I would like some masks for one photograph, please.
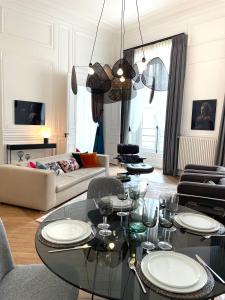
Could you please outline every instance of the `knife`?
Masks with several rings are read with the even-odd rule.
[[[200,256],[196,254],[197,255],[195,255],[197,259],[202,265],[206,267],[210,270],[213,275],[214,273],[214,276],[218,278],[221,283],[225,284],[225,282],[212,268],[206,264],[206,263],[203,259],[202,260]]]
[[[52,253],[61,252],[73,250],[86,249],[91,247],[90,245],[86,244],[85,245],[73,247],[71,248],[66,248],[53,250],[49,250],[48,253]]]

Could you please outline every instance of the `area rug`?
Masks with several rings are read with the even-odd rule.
[[[168,192],[176,192],[176,186],[175,184],[163,183],[158,183],[150,181],[149,182],[149,187],[146,196],[148,198],[154,198],[158,199],[160,194]],[[76,202],[83,201],[87,199],[87,194],[86,192],[72,199],[56,208],[52,210],[46,214],[35,220],[40,223],[48,216],[48,215],[54,211],[54,212],[59,209],[66,206]]]

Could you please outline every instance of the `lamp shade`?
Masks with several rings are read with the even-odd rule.
[[[87,78],[86,85],[88,91],[94,94],[103,94],[110,90],[111,86],[111,81],[108,76],[104,69],[99,63],[95,63],[92,67],[94,71],[95,72],[91,75],[89,74]]]

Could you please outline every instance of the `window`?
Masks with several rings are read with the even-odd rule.
[[[150,157],[153,154],[162,157],[163,152],[164,136],[164,131],[166,114],[167,96],[167,91],[155,91],[153,100],[151,104],[149,102],[151,90],[145,87],[137,91],[137,96],[131,100],[130,127],[131,130],[130,141],[132,143],[138,144],[140,147],[140,152],[145,153],[149,153]],[[170,60],[171,44],[171,40],[151,45],[144,48],[147,63],[154,57],[159,57],[163,62],[165,66],[168,73],[169,73]],[[139,63],[143,55],[142,49],[137,49],[135,52],[134,62]],[[153,159],[153,156],[150,158]]]
[[[78,102],[77,103],[76,112],[77,110],[76,116],[77,114],[76,123],[76,147],[82,151],[87,151],[92,152],[93,150],[94,143],[97,125],[97,124],[93,122],[92,116],[91,99],[91,95],[92,94],[87,91],[85,86],[79,86],[78,89],[77,100],[74,100]]]

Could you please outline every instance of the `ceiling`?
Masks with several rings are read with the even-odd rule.
[[[151,17],[156,17],[162,15],[174,14],[178,12],[182,12],[203,6],[208,3],[219,0],[138,0],[139,10],[142,22],[146,19],[151,19]],[[45,0],[50,5],[56,5],[63,8],[78,14],[93,21],[98,19],[99,17],[103,1],[104,0]],[[105,5],[102,21],[106,24],[113,27],[119,27],[120,25],[121,3],[123,2],[120,0],[106,0]],[[125,14],[126,24],[136,23],[137,19],[136,4],[136,0],[126,0],[126,12]],[[41,2],[42,0],[36,0],[37,2]]]

